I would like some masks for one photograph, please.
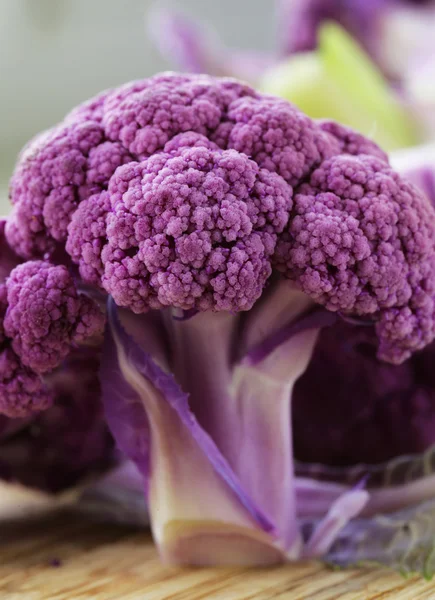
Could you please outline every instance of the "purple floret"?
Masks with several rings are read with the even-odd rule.
[[[168,306],[184,309],[248,310],[261,294],[265,283],[271,272],[270,262],[278,235],[286,225],[291,205],[292,189],[281,177],[260,167],[245,155],[232,150],[225,151],[209,149],[207,140],[203,147],[181,148],[179,152],[158,154],[140,163],[134,163],[118,169],[111,181],[109,189],[113,210],[107,217],[107,243],[102,253],[104,268],[103,285],[120,306],[126,306],[137,312]]]
[[[79,264],[79,273],[84,282],[101,288],[101,280],[104,270],[101,258],[102,249],[106,241],[106,220],[107,214],[110,210],[110,195],[104,191],[90,197],[82,202],[73,216],[68,229],[68,237],[66,245],[66,250],[75,263]]]
[[[435,333],[434,313],[435,275],[435,217],[428,202],[413,185],[402,179],[384,162],[369,156],[338,156],[327,161],[311,175],[310,181],[299,188],[294,198],[294,217],[290,222],[288,230],[278,246],[276,257],[278,267],[289,277],[297,281],[303,291],[330,310],[355,315],[371,315],[377,323],[376,327],[380,340],[379,357],[398,364],[433,340]]]
[[[172,88],[184,85],[190,81],[190,75],[173,72],[165,72],[146,79],[134,80],[126,83],[110,91],[104,105],[104,115],[108,116],[115,109],[126,99],[136,94],[144,92],[155,85],[166,85]]]
[[[131,158],[126,149],[119,144],[105,140],[104,132],[99,124],[93,121],[67,123],[42,134],[33,139],[22,153],[20,161],[11,181],[11,199],[15,206],[13,214],[7,225],[7,235],[10,245],[24,258],[41,257],[48,251],[53,251],[56,242],[65,243],[68,225],[79,203],[94,193],[106,187],[110,177],[118,166],[127,163]]]
[[[0,218],[0,288],[1,290],[1,285],[9,274],[11,270],[21,262],[21,259],[16,255],[8,244],[6,240],[5,234],[6,220]]]
[[[78,292],[73,279],[66,267],[43,261],[22,262],[7,245],[4,234],[5,220],[0,221],[0,479],[50,492],[58,492],[98,473],[113,462],[113,442],[103,419],[98,372],[103,316],[96,304],[88,297]]]
[[[320,128],[335,139],[339,145],[339,150],[337,154],[341,153],[345,154],[358,155],[365,154],[374,156],[388,163],[388,156],[375,142],[350,128],[334,121],[330,120],[318,120],[317,123]]]
[[[5,220],[0,220],[0,420],[2,415],[17,417],[24,416],[36,410],[43,410],[50,406],[52,399],[51,394],[42,382],[40,377],[31,370],[23,365],[20,359],[11,347],[11,341],[6,335],[4,320],[8,308],[7,287],[5,282],[11,271],[19,264],[20,260],[13,252],[6,242],[4,233],[5,229]]]
[[[174,137],[164,145],[164,152],[169,153],[175,153],[184,148],[203,147],[212,150],[217,150],[219,149],[218,145],[201,134],[194,132],[188,132],[184,133],[181,133]]]
[[[60,242],[65,240],[67,226],[80,198],[80,188],[86,185],[87,158],[91,149],[103,141],[103,132],[97,123],[90,122],[81,124],[75,123],[50,130],[39,135],[27,145],[22,154],[16,170],[11,181],[11,199],[15,207],[15,213],[6,230],[9,242],[16,251],[26,258],[51,249],[55,239]],[[33,235],[30,240],[27,232],[30,228]]]
[[[234,149],[247,155],[257,162],[259,166],[278,173],[291,185],[295,185],[325,158],[340,152],[338,143],[332,138],[324,134],[313,121],[288,102],[269,96],[264,96],[260,98],[246,97],[235,100],[229,107],[227,119],[218,128],[211,138],[221,147]]]
[[[120,141],[131,153],[139,158],[145,158],[160,150],[174,136],[183,132],[192,131],[206,135],[215,130],[224,118],[227,107],[232,100],[247,93],[255,94],[248,86],[205,76],[162,75],[152,78],[144,89],[138,92],[130,93],[116,104],[109,98],[111,105],[102,121],[109,139]]]
[[[0,414],[15,418],[24,417],[47,409],[53,403],[53,394],[42,374],[49,374],[63,362],[73,348],[84,342],[88,343],[101,335],[104,318],[96,304],[88,297],[78,293],[72,278],[65,266],[58,266],[42,261],[33,261],[19,264],[19,259],[8,247],[4,238],[4,221],[0,221]]]
[[[125,164],[131,161],[132,157],[122,145],[116,142],[111,142],[107,141],[91,149],[89,153],[87,165],[87,185],[92,186],[93,184],[105,186],[115,171],[118,166]]]
[[[5,316],[4,327],[6,334],[12,341],[12,348],[20,357],[23,364],[39,374],[46,373],[57,367],[68,354],[72,345],[100,333],[103,327],[103,316],[97,306],[87,297],[78,294],[70,274],[64,266],[54,266],[44,261],[31,261],[18,266],[12,272],[6,283],[7,290],[8,308]]]
[[[4,317],[6,313],[7,307],[7,291],[5,283],[0,283],[0,344],[3,344],[6,338],[4,330]]]

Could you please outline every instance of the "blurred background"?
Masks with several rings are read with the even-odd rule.
[[[0,211],[7,211],[6,189],[19,149],[36,133],[57,123],[75,105],[104,89],[166,69],[203,72],[242,78],[270,93],[283,96],[297,104],[311,116],[337,119],[374,138],[387,150],[395,150],[435,139],[435,3],[429,0],[218,0],[175,0],[171,3],[147,0],[0,0]],[[327,28],[332,23],[340,28]]]
[[[31,136],[56,123],[75,105],[106,88],[116,86],[130,80],[148,76],[156,72],[175,67],[161,55],[147,33],[146,17],[153,3],[148,0],[0,0],[0,78],[1,84],[0,107],[0,186],[6,186],[18,152]],[[272,3],[267,0],[196,0],[177,0],[176,6],[187,15],[198,17],[214,24],[219,31],[223,41],[231,46],[272,50],[275,29]]]

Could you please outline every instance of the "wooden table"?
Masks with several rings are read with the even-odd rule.
[[[221,600],[376,600],[435,600],[435,582],[429,583],[417,578],[406,580],[386,570],[376,569],[353,570],[340,572],[330,570],[314,562],[267,569],[250,570],[237,568],[205,569],[181,569],[162,566],[148,533],[121,526],[109,526],[67,513],[63,513],[49,519],[42,519],[25,524],[0,526],[0,600],[7,600]]]

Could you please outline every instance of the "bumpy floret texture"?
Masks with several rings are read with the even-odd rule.
[[[342,154],[359,155],[364,154],[374,156],[388,163],[388,156],[376,143],[350,128],[331,120],[318,120],[318,125],[325,133],[334,138],[339,145],[339,150],[336,154],[344,153]]]
[[[43,256],[45,252],[53,250],[56,242],[65,242],[69,222],[80,201],[103,188],[117,167],[132,159],[125,148],[115,142],[106,141],[103,130],[98,123],[91,121],[64,125],[42,134],[33,140],[24,151],[11,182],[11,199],[16,206],[13,219],[8,222],[7,233],[9,242],[14,249],[24,257]]]
[[[434,337],[435,252],[435,227],[434,214],[429,204],[411,184],[402,179],[384,162],[376,158],[364,155],[357,157],[341,155],[324,162],[312,175],[309,182],[300,186],[294,198],[294,215],[285,236],[280,240],[276,254],[277,266],[298,283],[307,294],[330,310],[347,314],[373,316],[380,340],[379,356],[391,362],[402,363],[413,351],[426,346]]]
[[[109,194],[104,191],[99,194],[95,194],[81,203],[78,209],[74,214],[68,229],[68,238],[65,248],[75,263],[79,265],[79,274],[85,282],[100,288],[104,270],[101,258],[101,253],[106,241],[106,218],[111,208]]]
[[[104,268],[103,285],[119,305],[128,307],[136,312],[168,306],[184,309],[248,310],[262,292],[265,283],[271,272],[270,260],[275,248],[277,237],[286,224],[292,201],[292,189],[280,176],[263,169],[245,155],[232,150],[211,149],[207,138],[203,146],[183,147],[183,141],[178,139],[179,150],[155,155],[140,163],[132,163],[118,170],[108,186],[113,209],[107,218],[107,243],[102,253]]]
[[[102,287],[102,280],[104,269],[101,257],[102,250],[107,241],[106,234],[107,215],[111,210],[110,194],[105,192],[94,195],[82,202],[72,218],[68,228],[68,236],[66,247],[68,253],[79,267],[80,275],[84,281],[97,287]],[[202,135],[194,132],[189,132],[175,136],[164,148],[166,153],[173,154],[184,148],[191,148],[200,147],[217,150],[217,146]]]
[[[252,157],[262,167],[279,174],[291,185],[295,185],[325,158],[340,152],[339,145],[333,137],[327,135],[310,119],[286,101],[271,97],[265,96],[260,98],[244,97],[233,102],[229,108],[227,120],[220,124],[212,138],[220,147],[233,148]]]
[[[0,345],[4,342],[6,337],[4,330],[4,317],[6,313],[7,307],[7,291],[5,283],[0,283]]]
[[[42,382],[39,376],[23,365],[20,359],[12,349],[10,340],[5,331],[4,320],[8,307],[6,279],[13,268],[17,266],[20,261],[7,244],[4,236],[5,220],[0,220],[0,415],[7,415],[16,417],[25,415],[34,410],[45,409],[52,403],[51,395]]]
[[[109,138],[120,141],[130,152],[139,158],[145,158],[159,150],[174,136],[183,132],[192,131],[206,135],[215,130],[221,122],[230,103],[241,95],[254,93],[249,87],[233,82],[201,76],[166,76],[149,80],[142,90],[127,95],[123,98],[116,94],[116,103],[109,99],[111,107],[102,119]]]
[[[6,334],[4,324],[4,319],[8,308],[6,283],[0,283],[0,414],[16,418],[27,415],[37,410],[44,410],[50,406],[53,400],[51,394],[42,381],[40,376],[24,365],[11,346],[11,341]]]
[[[23,364],[40,374],[53,370],[68,354],[72,345],[101,332],[103,324],[103,316],[99,309],[88,297],[78,294],[71,276],[65,266],[56,266],[43,261],[30,261],[17,266],[12,272],[6,283],[8,306],[4,321],[5,334],[12,340],[12,348],[20,357]]]
[[[42,376],[48,374],[60,365],[74,347],[102,333],[103,316],[95,303],[86,296],[78,294],[73,280],[66,267],[54,265],[45,261],[32,261],[19,264],[19,259],[6,245],[3,234],[3,222],[0,222],[0,335],[0,414],[16,418],[47,409],[53,403],[53,395]]]
[[[7,236],[12,247],[24,258],[42,258],[55,251],[57,245],[66,243],[68,226],[81,202],[106,189],[117,167],[132,161],[142,160],[163,149],[166,144],[182,133],[202,134],[223,149],[235,149],[248,155],[262,167],[281,174],[290,185],[306,174],[325,157],[339,151],[339,144],[312,121],[294,107],[284,101],[260,95],[248,86],[234,80],[209,77],[204,75],[185,75],[166,73],[145,80],[132,82],[117,89],[104,92],[73,110],[60,125],[35,137],[23,151],[11,181],[11,199],[15,207],[7,228]]]
[[[75,484],[82,478],[107,466],[112,457],[113,443],[102,418],[98,372],[99,343],[101,339],[103,317],[96,305],[88,297],[78,294],[72,277],[66,268],[43,261],[22,262],[7,244],[4,233],[5,221],[0,219],[0,438],[2,446],[0,461],[0,478],[54,492]]]

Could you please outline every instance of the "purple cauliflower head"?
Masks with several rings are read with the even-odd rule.
[[[74,110],[61,125],[40,136],[23,152],[12,180],[11,195],[15,208],[5,232],[13,249],[24,257],[50,256],[62,243],[75,263],[84,282],[108,292],[120,306],[139,312],[168,306],[184,310],[249,310],[260,296],[274,268],[280,270],[314,300],[332,311],[374,318],[381,341],[380,356],[398,363],[433,339],[432,278],[432,212],[414,188],[404,182],[388,167],[386,155],[376,144],[348,128],[329,121],[312,121],[288,102],[261,94],[234,80],[206,76],[167,73],[110,90]]]
[[[340,152],[339,145],[333,136],[324,134],[322,128],[287,101],[264,95],[260,97],[243,97],[234,101],[229,107],[227,119],[219,125],[212,137],[220,147],[232,148],[251,157],[259,166],[278,173],[291,185],[295,185],[326,157]]]

